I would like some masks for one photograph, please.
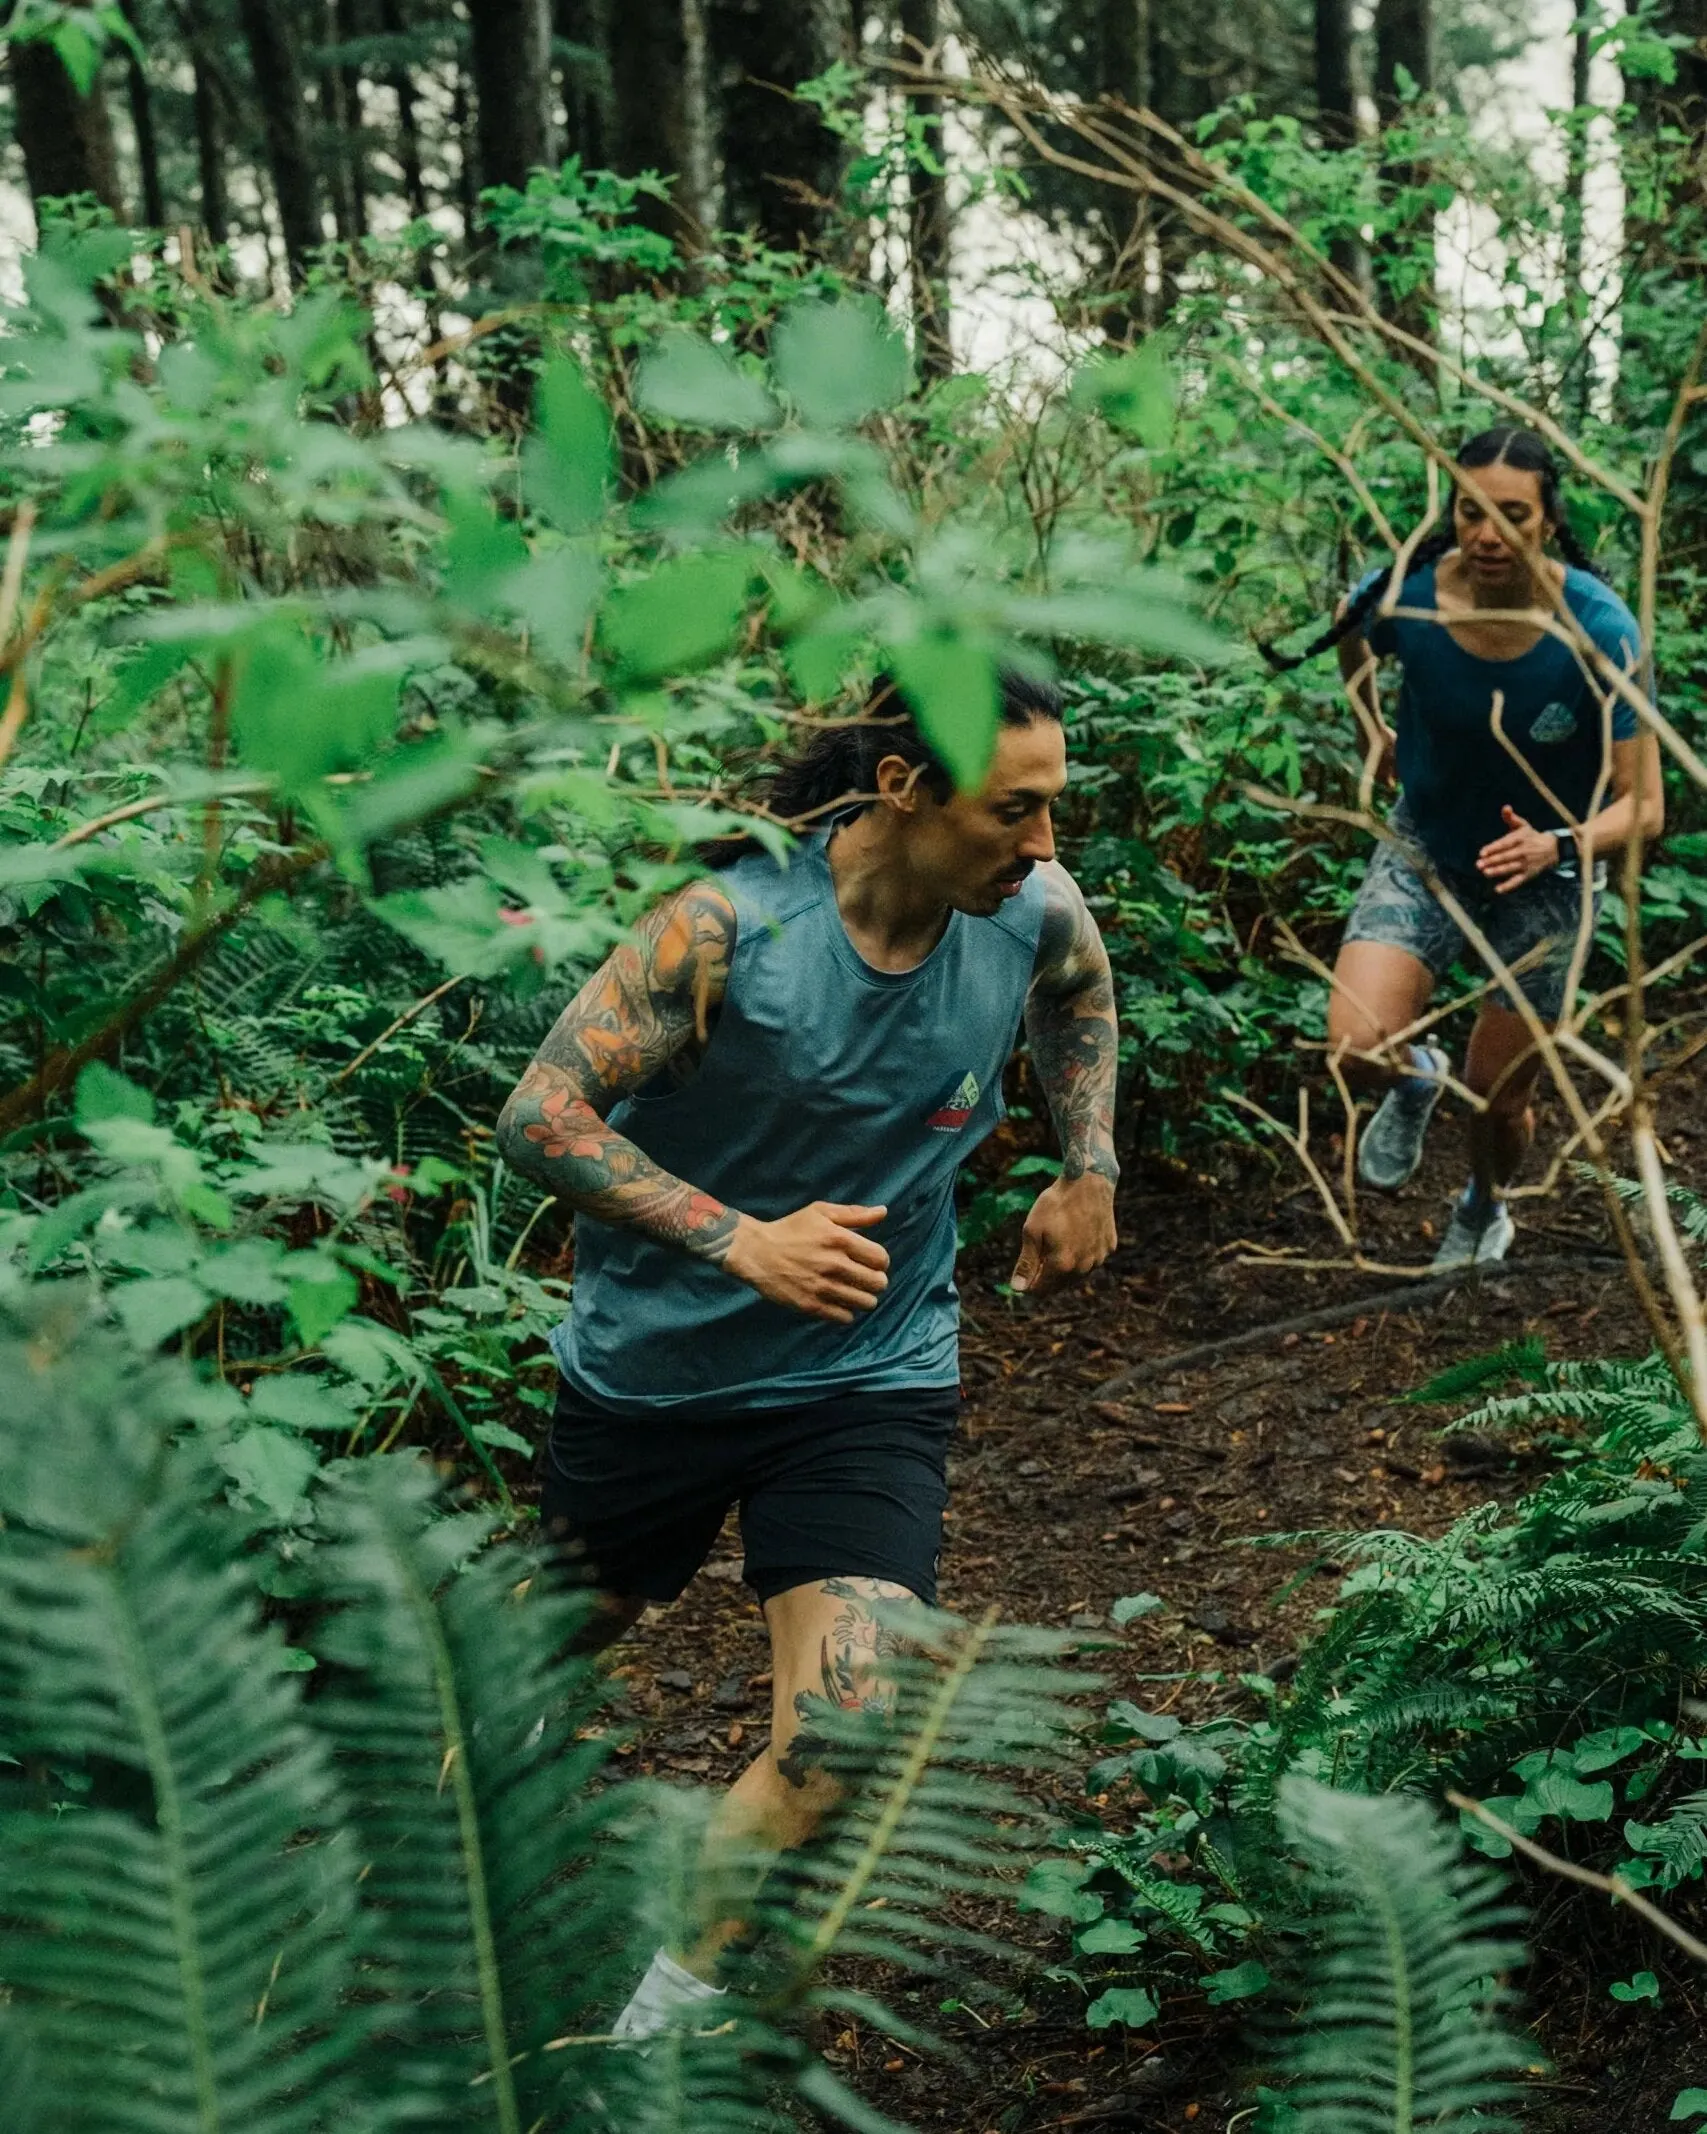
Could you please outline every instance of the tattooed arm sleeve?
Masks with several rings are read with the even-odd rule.
[[[1051,861],[1042,868],[1046,896],[1045,913],[1026,1010],[1026,1028],[1034,1064],[1055,1120],[1066,1179],[1094,1173],[1114,1182],[1119,1174],[1112,1141],[1118,1041],[1110,963],[1098,930],[1077,885],[1064,869]]]
[[[561,1015],[500,1115],[497,1132],[504,1160],[580,1210],[609,1222],[627,1224],[721,1265],[740,1218],[739,1213],[658,1167],[641,1149],[605,1123],[608,1112],[705,1031],[707,1015],[722,999],[736,936],[735,910],[722,890],[704,882],[691,885],[650,913],[631,942],[618,948]]]

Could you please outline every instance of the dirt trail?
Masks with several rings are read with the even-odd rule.
[[[1171,1693],[1137,1677],[1204,1668],[1265,1669],[1292,1651],[1331,1587],[1308,1588],[1278,1608],[1273,1599],[1298,1559],[1235,1545],[1242,1537],[1301,1528],[1395,1526],[1436,1533],[1474,1505],[1522,1487],[1513,1459],[1456,1460],[1430,1435],[1438,1416],[1401,1397],[1449,1364],[1536,1330],[1554,1357],[1643,1352],[1647,1346],[1594,1189],[1571,1181],[1548,1203],[1521,1206],[1518,1251],[1506,1267],[1443,1295],[1352,1273],[1250,1263],[1253,1252],[1328,1258],[1334,1243],[1317,1201],[1288,1178],[1248,1164],[1239,1180],[1146,1180],[1123,1195],[1121,1251],[1083,1290],[1025,1308],[996,1296],[1015,1244],[1006,1236],[963,1261],[965,1410],[954,1464],[941,1605],[971,1615],[996,1602],[1008,1618],[1104,1634],[1119,1595],[1153,1590],[1168,1604],[1093,1658],[1109,1685],[1095,1701],[1133,1694],[1151,1708]],[[1142,2038],[1087,2033],[1075,2005],[1036,2001],[1023,2020],[988,2030],[961,2016],[942,2027],[930,1993],[918,2011],[966,2046],[964,2066],[933,2064],[883,2038],[846,2032],[830,2055],[887,2112],[943,2134],[1033,2134],[1070,2127],[1220,2134],[1234,2105],[1205,2056],[1223,2060],[1232,2038],[1205,2039],[1200,2004]],[[673,1610],[652,1613],[617,1656],[627,1713],[641,1725],[626,1767],[723,1784],[766,1739],[769,1682],[762,1622],[739,1576],[739,1543],[731,1525],[706,1571]],[[1371,1257],[1426,1262],[1462,1174],[1454,1135],[1441,1125],[1419,1181],[1366,1213]],[[1548,2129],[1603,2129],[1611,2098],[1597,2069],[1570,2066],[1543,2111]],[[1169,1368],[1179,1352],[1383,1292],[1336,1326],[1270,1336],[1210,1359]],[[1001,1930],[1060,1957],[1046,1921],[1006,1919]],[[1636,2134],[1647,2128],[1623,2070],[1619,2122]],[[1610,2020],[1602,2004],[1581,2014],[1599,2039]],[[1141,1381],[1111,1395],[1106,1383],[1137,1368]]]

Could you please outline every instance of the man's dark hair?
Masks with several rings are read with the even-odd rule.
[[[881,674],[874,681],[859,719],[821,727],[798,753],[780,766],[762,795],[769,815],[809,832],[842,814],[860,812],[875,792],[877,766],[887,756],[897,756],[918,770],[920,782],[941,803],[955,791],[952,776],[923,737],[892,676]],[[1001,723],[1020,728],[1042,720],[1062,722],[1062,695],[1053,684],[1010,666],[998,668]],[[754,849],[751,837],[736,835],[702,847],[698,857],[708,866],[725,866]]]
[[[1557,546],[1568,564],[1598,577],[1604,576],[1569,524],[1561,491],[1561,468],[1545,440],[1529,429],[1505,425],[1490,428],[1468,439],[1455,456],[1457,465],[1470,470],[1502,464],[1538,476],[1543,514],[1556,528]],[[1392,563],[1366,586],[1339,616],[1297,655],[1281,655],[1270,641],[1259,645],[1264,657],[1276,671],[1292,671],[1356,633],[1386,595],[1394,573]],[[1457,539],[1449,517],[1447,524],[1420,542],[1412,553],[1408,572],[1419,572],[1449,553]]]

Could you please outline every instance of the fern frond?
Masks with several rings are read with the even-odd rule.
[[[1456,1399],[1491,1380],[1519,1375],[1534,1381],[1546,1365],[1545,1347],[1537,1335],[1531,1334],[1486,1353],[1455,1363],[1406,1396],[1407,1401],[1420,1404]]]
[[[0,1440],[0,1735],[14,1751],[60,1768],[91,1768],[93,1804],[61,1813],[20,1799],[0,1812],[0,1978],[42,2069],[77,2070],[76,2082],[54,2080],[40,2125],[68,2134],[313,2134],[349,2123],[351,2057],[359,2034],[339,2008],[356,1948],[347,1853],[330,1833],[337,1798],[329,1757],[297,1713],[296,1678],[280,1671],[280,1638],[259,1628],[242,1524],[222,1509],[217,1476],[197,1445],[163,1449],[192,1392],[186,1373],[137,1365],[57,1295],[21,1340],[0,1341],[0,1380],[25,1392]]]
[[[823,1841],[803,1856],[783,1926],[797,1945],[796,1992],[830,1949],[897,1962],[913,1971],[940,1971],[959,1953],[1012,1961],[1014,1952],[995,1937],[954,1917],[952,1899],[1011,1899],[1015,1877],[1052,1843],[1054,1823],[1037,1802],[1015,1786],[1010,1773],[1059,1767],[1075,1721],[1070,1701],[1085,1679],[1059,1665],[1068,1641],[1049,1633],[908,1612],[907,1634],[929,1646],[897,1662],[897,1706],[889,1716],[825,1713],[822,1755],[846,1786],[844,1804]]]
[[[1528,2048],[1496,2023],[1495,2013],[1505,1995],[1491,1982],[1523,1956],[1509,1932],[1518,1915],[1502,1900],[1500,1877],[1463,1861],[1459,1838],[1420,1801],[1396,1795],[1370,1797],[1340,1793],[1294,1776],[1280,1788],[1280,1826],[1307,1863],[1321,1904],[1305,2027],[1285,2054],[1295,2086],[1287,2094],[1304,2134],[1482,2134],[1510,2128],[1511,2076],[1527,2062]]]
[[[1676,1801],[1663,1821],[1655,1825],[1626,1824],[1626,1837],[1636,1850],[1658,1859],[1664,1872],[1659,1886],[1670,1890],[1707,1867],[1707,1792],[1698,1792]]]

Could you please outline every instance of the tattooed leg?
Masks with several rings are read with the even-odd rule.
[[[790,1589],[765,1604],[773,1657],[773,1741],[726,1794],[711,1829],[706,1865],[711,1917],[683,1961],[701,1977],[711,1978],[720,1955],[747,1927],[753,1899],[779,1853],[807,1842],[840,1797],[840,1786],[824,1767],[821,1716],[827,1709],[883,1713],[892,1707],[894,1691],[889,1664],[903,1643],[891,1625],[878,1619],[879,1612],[916,1599],[898,1583],[864,1577],[839,1577]]]

